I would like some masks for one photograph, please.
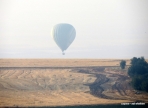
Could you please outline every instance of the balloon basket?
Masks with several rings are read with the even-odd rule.
[[[62,51],[62,55],[65,55],[64,51],[63,53]]]

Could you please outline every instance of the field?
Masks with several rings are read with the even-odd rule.
[[[148,93],[142,92],[138,93],[131,87],[129,83],[131,79],[128,77],[127,73],[128,65],[130,65],[130,60],[126,60],[127,66],[125,70],[120,69],[119,64],[121,60],[109,59],[50,59],[0,59],[0,107],[9,106],[27,106],[25,107],[32,106],[56,106],[79,105],[102,104],[119,104],[125,102],[141,102],[148,103]]]

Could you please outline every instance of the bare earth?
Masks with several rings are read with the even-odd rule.
[[[119,64],[121,60],[105,59],[75,59],[62,59],[64,60],[58,59],[0,59],[0,107],[7,106],[53,106],[76,105],[100,104],[110,104],[128,102],[133,102],[138,101],[148,103],[148,93],[142,92],[140,94],[136,94],[134,89],[129,84],[130,79],[127,74],[127,66],[125,70],[120,70]],[[128,65],[130,64],[130,60],[126,60]]]

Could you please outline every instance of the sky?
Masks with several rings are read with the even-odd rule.
[[[116,59],[125,58],[140,57],[142,56],[148,59],[148,0],[0,0],[0,58],[82,58],[107,59],[111,58]],[[72,44],[68,48],[65,52],[65,55],[63,55],[60,49],[56,44],[51,36],[51,31],[52,27],[60,23],[67,23],[72,24],[76,31],[76,37]]]

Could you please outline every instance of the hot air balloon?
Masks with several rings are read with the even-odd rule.
[[[56,25],[52,28],[51,33],[51,35],[55,42],[61,50],[63,55],[66,54],[64,52],[71,44],[74,40],[76,35],[76,33],[75,29],[72,25],[65,23],[61,23]]]

